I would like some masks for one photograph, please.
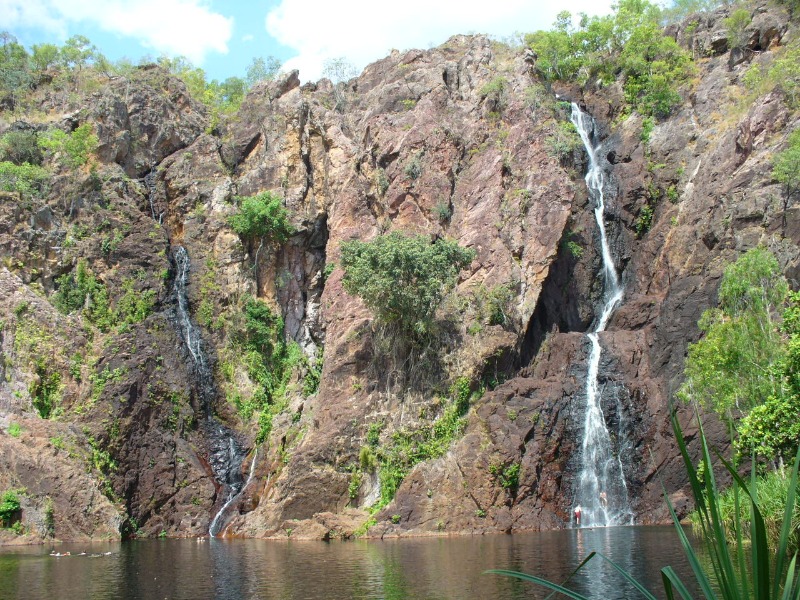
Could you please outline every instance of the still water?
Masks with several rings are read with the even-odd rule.
[[[522,534],[379,541],[319,542],[245,540],[151,540],[120,543],[58,545],[55,550],[72,556],[52,557],[50,547],[0,549],[0,600],[145,599],[228,600],[241,599],[409,599],[510,600],[547,597],[547,591],[525,582],[482,572],[488,569],[499,568],[529,572],[561,583],[589,552],[596,549],[621,565],[662,598],[659,568],[671,564],[686,581],[690,571],[672,527],[617,527]],[[603,559],[596,558],[571,580],[570,587],[594,599],[636,598],[640,596]]]

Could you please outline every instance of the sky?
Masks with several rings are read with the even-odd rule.
[[[368,64],[385,56],[393,49],[428,48],[445,42],[450,36],[461,33],[484,33],[503,38],[519,33],[549,28],[560,10],[598,14],[608,14],[613,0],[562,0],[558,2],[539,0],[409,0],[394,4],[363,0],[0,0],[0,31],[8,31],[27,47],[37,43],[63,43],[68,37],[78,34],[86,36],[111,60],[127,58],[135,62],[145,56],[183,56],[206,71],[208,78],[222,80],[231,76],[244,77],[248,66],[254,57],[274,56],[284,63],[284,70],[299,69],[301,81],[315,81],[322,76],[326,60],[344,58],[360,71]]]

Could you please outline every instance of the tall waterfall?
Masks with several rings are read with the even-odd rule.
[[[226,498],[212,521],[209,530],[210,535],[215,536],[225,524],[224,513],[243,488],[244,483],[241,474],[241,465],[246,454],[231,431],[214,418],[211,410],[215,392],[213,376],[203,345],[203,341],[199,331],[191,319],[189,309],[187,289],[190,278],[190,259],[184,247],[178,245],[173,254],[176,270],[173,290],[177,301],[177,326],[191,358],[202,408],[206,417],[203,426],[210,448],[209,461],[215,478],[220,486],[220,496]]]
[[[599,145],[593,145],[592,138],[595,124],[592,118],[580,110],[577,104],[572,103],[571,120],[579,133],[589,158],[589,166],[585,179],[590,198],[594,203],[594,213],[600,235],[603,270],[603,306],[596,318],[593,332],[588,334],[591,345],[585,387],[586,400],[581,457],[581,467],[575,499],[575,508],[580,507],[581,513],[580,526],[589,527],[631,524],[634,517],[628,501],[628,492],[619,452],[615,452],[602,409],[602,395],[598,382],[599,367],[602,351],[598,336],[606,327],[613,313],[621,302],[624,292],[609,246],[604,223],[604,173],[597,156]]]

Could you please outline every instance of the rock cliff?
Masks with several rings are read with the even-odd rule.
[[[607,227],[625,288],[624,301],[599,339],[604,349],[600,370],[606,416],[623,457],[636,523],[664,522],[662,483],[683,512],[689,507],[668,416],[688,343],[698,338],[697,319],[714,301],[723,266],[759,243],[771,248],[795,287],[800,273],[800,218],[771,175],[771,158],[800,120],[779,89],[748,95],[742,79],[752,63],[767,64],[798,34],[780,9],[757,7],[748,48],[728,50],[722,30],[723,9],[670,32],[697,53],[697,77],[682,90],[682,105],[643,136],[640,116],[626,114],[620,87],[546,88],[533,75],[531,56],[480,36],[458,36],[431,50],[394,51],[349,82],[301,85],[296,72],[253,88],[237,113],[217,123],[178,80],[152,65],[82,95],[37,89],[38,112],[29,116],[0,112],[0,133],[91,125],[100,140],[93,166],[71,167],[49,155],[45,164],[54,175],[43,198],[6,194],[0,203],[0,302],[5,314],[0,335],[0,489],[22,489],[22,521],[32,536],[68,539],[130,535],[203,536],[226,500],[227,484],[216,465],[221,430],[232,447],[243,488],[223,514],[225,536],[328,538],[361,529],[381,491],[377,474],[359,471],[364,447],[389,444],[396,432],[413,431],[440,414],[451,383],[465,380],[473,393],[465,430],[443,456],[415,464],[388,505],[374,515],[369,535],[501,532],[569,525],[579,453],[590,328],[602,291],[596,227],[583,178],[587,160],[580,148],[558,149],[560,124],[569,117],[564,100],[577,102],[595,117],[610,192],[606,200]],[[443,312],[442,344],[416,379],[384,352],[369,309],[343,290],[339,245],[350,239],[368,240],[389,230],[451,238],[477,253]],[[283,319],[285,336],[304,353],[289,379],[285,401],[263,443],[257,445],[258,418],[236,408],[256,385],[236,357],[235,332],[243,300],[251,296],[265,299]],[[266,191],[282,198],[295,230],[288,242],[261,250],[236,235],[228,223],[239,198]],[[59,291],[79,269],[87,269],[116,311],[116,322],[104,325],[56,308]],[[175,253],[180,245],[189,255],[187,302],[211,376],[202,377],[181,325]],[[502,319],[486,319],[487,296],[503,291]],[[48,420],[35,407],[44,397],[55,404]],[[304,384],[319,361],[319,387]],[[147,311],[129,308],[147,298]],[[642,227],[643,206],[652,218]]]

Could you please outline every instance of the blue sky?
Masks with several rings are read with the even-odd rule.
[[[9,31],[25,45],[46,42],[61,43],[71,35],[84,34],[110,59],[128,58],[136,62],[142,56],[183,55],[205,70],[211,78],[223,79],[229,76],[243,76],[252,58],[274,56],[286,64],[286,68],[299,68],[302,81],[320,78],[326,59],[344,57],[360,69],[394,49],[425,48],[443,43],[450,36],[459,33],[486,33],[500,37],[510,36],[517,32],[548,28],[560,10],[596,14],[609,12],[612,0],[563,0],[559,3],[536,0],[499,0],[493,3],[482,0],[405,0],[399,4],[380,3],[373,0],[47,0],[0,0],[0,30]]]

